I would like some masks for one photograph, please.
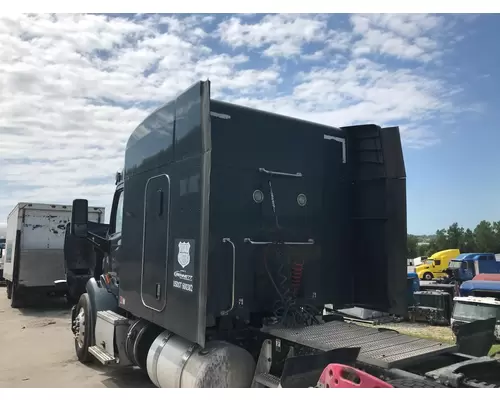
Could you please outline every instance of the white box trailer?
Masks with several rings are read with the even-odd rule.
[[[56,291],[55,281],[65,280],[64,253],[63,254],[66,226],[71,220],[72,206],[35,203],[18,203],[8,216],[4,260],[4,276],[7,287],[7,295],[13,307],[19,307],[31,295],[43,293],[48,294]],[[89,207],[89,221],[103,223],[105,216],[105,207]]]

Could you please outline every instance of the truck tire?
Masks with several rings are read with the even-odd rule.
[[[404,378],[400,379],[397,379],[386,381],[390,384],[395,388],[445,388],[445,386],[440,384],[437,382],[425,379],[419,380],[421,379],[409,379]]]
[[[430,272],[425,272],[423,275],[423,280],[425,280],[429,281],[433,279],[433,274]]]
[[[92,361],[92,356],[88,350],[92,345],[92,338],[91,307],[89,297],[87,292],[80,297],[76,307],[75,318],[72,322],[75,329],[75,350],[78,360],[84,364]]]
[[[6,287],[7,299],[9,299],[10,300],[12,296],[12,282],[8,281],[7,282]]]

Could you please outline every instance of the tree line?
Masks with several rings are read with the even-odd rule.
[[[483,220],[476,226],[474,230],[464,228],[455,223],[451,225],[446,229],[437,230],[434,236],[427,241],[429,243],[420,243],[422,239],[418,236],[409,234],[407,240],[407,250],[408,258],[415,258],[421,256],[430,256],[434,253],[441,250],[455,248],[460,249],[461,253],[472,252],[485,252],[500,253],[500,221],[496,222],[490,222]]]

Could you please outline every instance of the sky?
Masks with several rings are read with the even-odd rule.
[[[326,14],[265,15],[261,14],[209,15],[80,15],[62,14],[0,17],[0,229],[17,202],[70,203],[75,198],[86,197],[93,206],[105,206],[109,215],[116,171],[122,169],[125,144],[133,129],[155,108],[198,80],[209,78],[213,84],[211,97],[334,126],[369,123],[400,127],[407,172],[408,232],[416,234],[432,233],[455,222],[472,229],[481,220],[500,220],[500,186],[496,180],[500,165],[498,154],[500,117],[499,76],[500,54],[497,38],[500,33],[500,15],[354,14]]]

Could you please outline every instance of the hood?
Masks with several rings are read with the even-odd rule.
[[[422,272],[430,269],[430,265],[426,264],[422,264],[418,266],[415,269],[416,273]]]
[[[486,281],[474,280],[470,280],[465,282],[461,284],[461,289],[473,291],[471,290],[478,290],[496,292],[500,292],[500,282],[496,281]]]

